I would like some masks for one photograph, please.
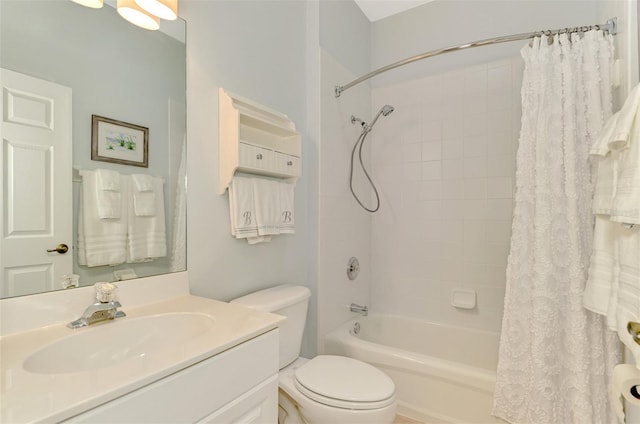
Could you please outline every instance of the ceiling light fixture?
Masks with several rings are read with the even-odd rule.
[[[81,5],[92,8],[102,8],[104,4],[104,0],[71,0],[74,2]]]
[[[149,14],[144,10],[138,6],[134,0],[117,0],[117,11],[126,20],[142,28],[149,30],[158,30],[160,26],[160,20],[156,17]]]
[[[158,17],[162,19],[169,20],[173,20],[177,19],[178,0],[135,0],[138,6],[139,6],[149,13]]]

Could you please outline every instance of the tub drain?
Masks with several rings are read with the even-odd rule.
[[[360,331],[360,327],[361,327],[359,322],[355,322],[353,328],[353,332],[354,334],[358,334]]]

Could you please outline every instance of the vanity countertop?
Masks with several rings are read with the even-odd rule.
[[[261,312],[215,300],[188,295],[177,297],[132,309],[122,308],[128,316],[116,320],[74,330],[67,328],[63,323],[0,337],[0,422],[6,423],[47,422],[58,422],[109,401],[210,357],[275,328],[284,318],[278,315]],[[31,353],[67,337],[108,326],[126,325],[126,321],[156,315],[175,313],[193,313],[206,315],[212,318],[213,325],[182,344],[167,343],[166,347],[141,354],[119,362],[115,365],[53,374],[29,372],[24,367],[24,361]],[[72,364],[78,352],[69,351],[69,360]],[[111,342],[106,338],[105,344]]]

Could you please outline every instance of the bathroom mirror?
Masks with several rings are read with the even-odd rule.
[[[71,95],[70,119],[71,167],[68,199],[73,199],[69,208],[70,247],[66,255],[73,255],[72,271],[53,272],[45,266],[13,267],[5,258],[0,277],[0,297],[9,297],[61,289],[70,281],[62,276],[70,272],[79,275],[79,285],[84,286],[100,281],[115,281],[186,270],[185,172],[186,132],[186,25],[184,21],[161,21],[161,31],[148,31],[135,26],[121,18],[107,0],[102,9],[91,9],[69,1],[1,0],[0,5],[0,67],[9,71],[69,88]],[[97,169],[116,171],[121,175],[146,174],[164,180],[162,191],[164,212],[166,256],[102,266],[78,265],[78,206],[84,171],[93,171]],[[148,167],[134,161],[92,160],[92,120],[93,115],[107,118],[107,124],[122,123],[116,128],[124,133],[142,127],[148,129]],[[21,190],[22,203],[34,210],[59,197],[45,189]],[[7,233],[7,188],[12,144],[3,133],[3,202],[5,238]],[[109,137],[99,133],[93,139],[94,143],[109,144]],[[52,165],[42,173],[47,175],[56,171]],[[29,276],[33,269],[35,278]],[[1,249],[9,250],[4,244]]]

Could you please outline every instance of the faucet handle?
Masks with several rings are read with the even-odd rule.
[[[117,286],[114,284],[106,282],[99,282],[94,285],[96,296],[96,300],[102,303],[107,303],[113,301],[115,297]]]

